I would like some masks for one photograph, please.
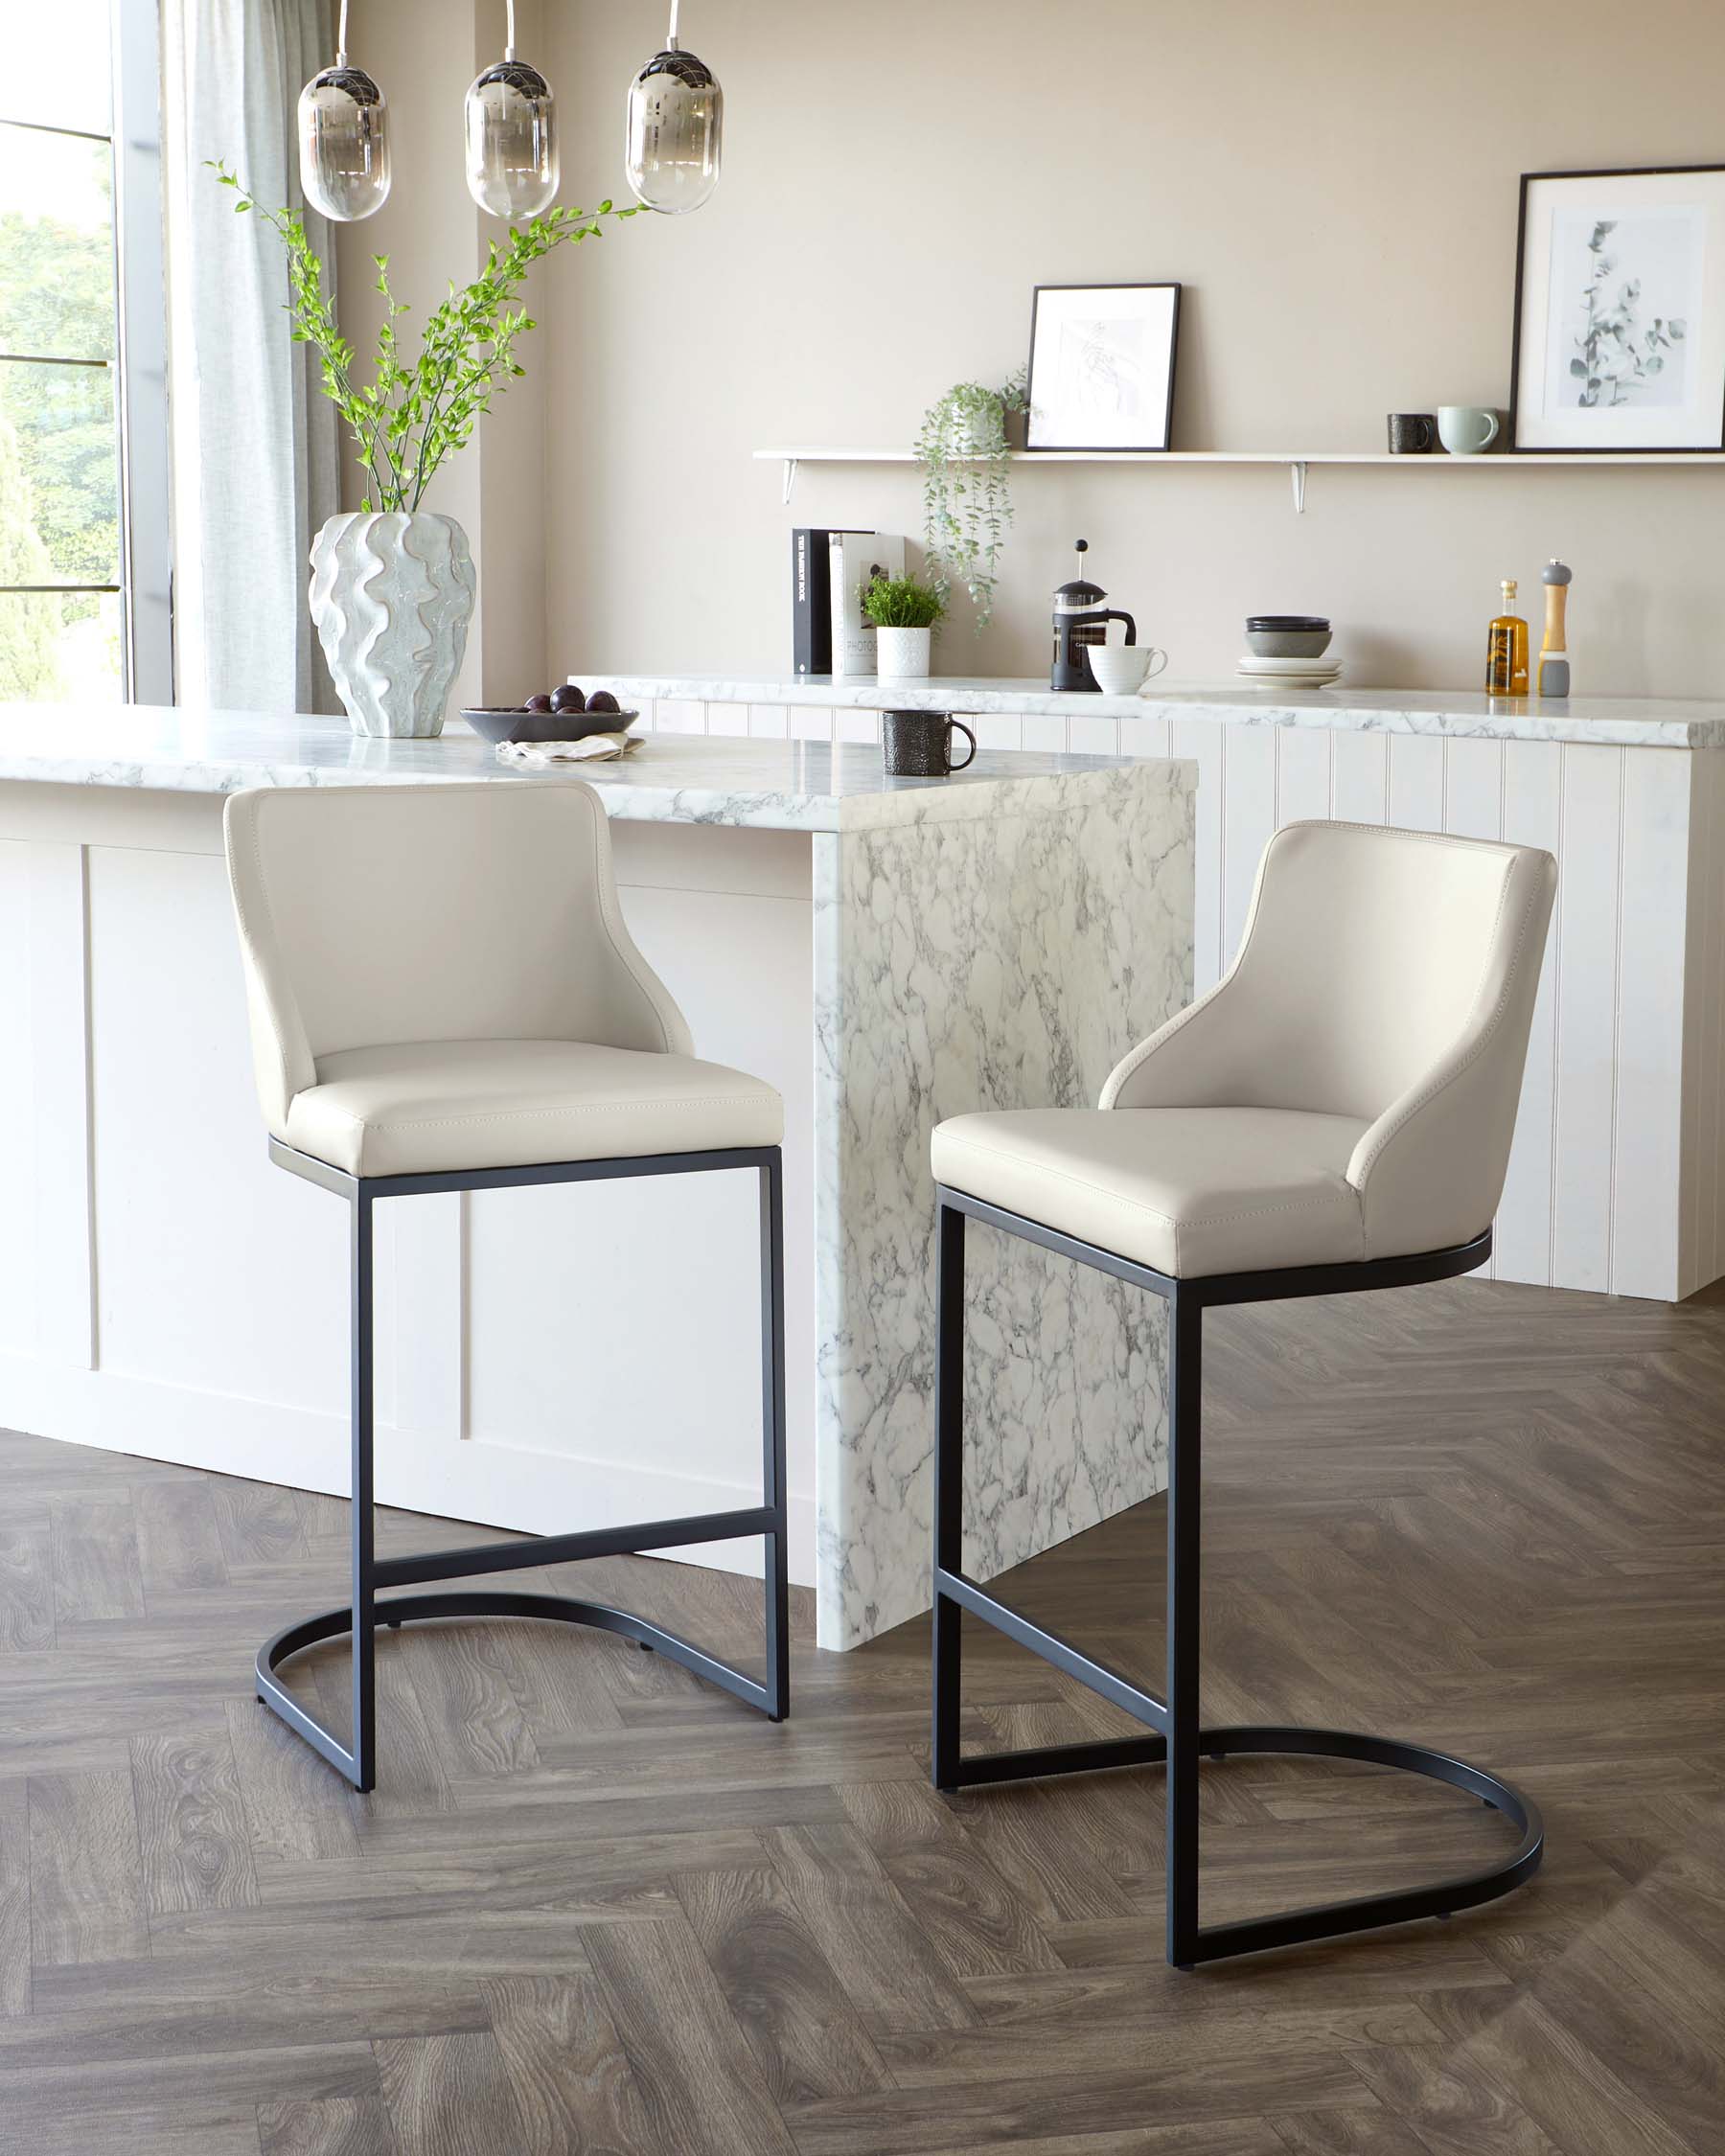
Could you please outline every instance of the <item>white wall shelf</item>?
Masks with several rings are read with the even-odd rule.
[[[1170,450],[1162,451],[1012,450],[1009,461],[1024,464],[1223,464],[1282,467],[1290,472],[1296,512],[1303,512],[1308,467],[1315,465],[1375,466],[1435,470],[1565,467],[1693,468],[1725,466],[1725,451],[1616,452],[1499,452],[1459,457],[1445,453],[1395,454],[1385,451],[1283,451]],[[912,449],[810,447],[762,448],[754,452],[756,461],[779,461],[783,468],[783,499],[790,503],[798,468],[803,463],[873,464],[912,464],[918,461]]]

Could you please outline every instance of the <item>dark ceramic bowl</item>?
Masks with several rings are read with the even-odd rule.
[[[594,734],[625,731],[638,715],[638,710],[558,714],[512,709],[463,709],[461,715],[479,736],[491,744],[577,741]]]
[[[1328,618],[1298,615],[1262,615],[1247,617],[1246,625],[1247,631],[1311,631],[1330,630],[1332,625]]]

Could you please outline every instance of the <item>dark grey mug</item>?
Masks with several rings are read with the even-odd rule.
[[[1430,452],[1438,437],[1436,418],[1433,414],[1415,413],[1392,413],[1388,415],[1388,439],[1390,451],[1393,454],[1417,454]]]
[[[943,777],[963,769],[976,758],[977,741],[970,729],[950,714],[918,710],[887,710],[883,713],[882,743],[885,773],[894,776]],[[953,731],[962,733],[970,745],[970,754],[959,765],[952,762]]]

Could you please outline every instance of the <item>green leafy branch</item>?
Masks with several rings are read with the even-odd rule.
[[[236,214],[256,213],[277,235],[286,250],[293,340],[312,346],[320,357],[322,387],[341,415],[369,483],[362,508],[415,513],[439,468],[465,446],[495,397],[525,371],[514,356],[517,339],[538,325],[518,299],[530,266],[562,245],[602,237],[604,219],[634,217],[637,208],[616,209],[608,198],[593,212],[559,206],[509,232],[507,243],[492,242],[482,273],[465,287],[449,287],[448,297],[428,315],[417,356],[405,356],[395,324],[410,310],[391,291],[387,255],[373,256],[384,309],[371,381],[356,382],[354,347],[340,333],[323,279],[323,266],[297,210],[260,206],[226,164],[209,160],[221,185],[234,190]]]

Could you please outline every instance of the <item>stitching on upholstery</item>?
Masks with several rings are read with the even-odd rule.
[[[1452,1068],[1442,1069],[1386,1130],[1359,1166],[1359,1183],[1352,1185],[1363,1193],[1365,1181],[1391,1143],[1435,1097],[1461,1078],[1483,1055],[1504,1021],[1519,978],[1533,916],[1543,890],[1544,878],[1538,879],[1530,891],[1498,1001],[1469,1053]],[[1503,901],[1506,905],[1508,880],[1506,876]]]

